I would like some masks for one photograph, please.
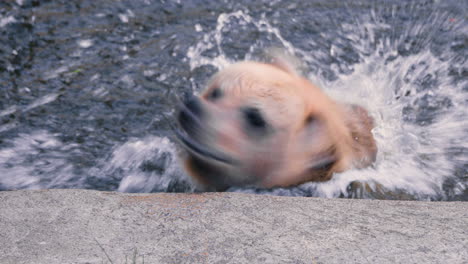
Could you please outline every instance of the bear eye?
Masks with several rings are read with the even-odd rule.
[[[317,119],[314,115],[310,115],[306,117],[306,118],[304,122],[306,126],[307,125],[314,123]]]
[[[260,111],[258,108],[251,107],[247,107],[242,110],[244,117],[246,121],[250,128],[251,127],[257,129],[261,129],[266,127],[268,125],[267,124]]]
[[[214,101],[220,98],[221,98],[222,94],[222,92],[220,88],[214,88],[208,95],[208,99],[212,101]]]

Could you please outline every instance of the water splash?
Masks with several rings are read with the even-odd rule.
[[[82,186],[84,182],[84,178],[75,176],[73,171],[74,167],[69,161],[70,157],[79,154],[78,144],[65,144],[60,141],[57,136],[46,131],[40,130],[27,134],[24,133],[11,140],[7,140],[6,143],[10,147],[0,149],[0,190],[25,189],[69,188],[73,188],[77,186]]]
[[[451,75],[452,68],[465,68],[467,63],[457,61],[457,54],[447,49],[437,54],[430,49],[430,41],[439,28],[456,32],[466,32],[468,26],[460,21],[452,20],[448,14],[431,13],[425,21],[410,21],[403,35],[394,40],[393,34],[375,39],[376,32],[389,29],[390,25],[379,21],[384,20],[374,11],[370,17],[359,23],[359,31],[351,30],[353,25],[344,25],[343,36],[353,40],[353,46],[363,54],[371,54],[362,58],[362,62],[354,66],[353,74],[338,74],[339,80],[332,82],[318,80],[330,95],[338,100],[363,105],[370,111],[376,121],[376,126],[373,132],[379,147],[378,159],[374,168],[338,174],[332,181],[324,184],[314,184],[317,192],[320,196],[333,197],[348,193],[347,186],[354,181],[369,182],[372,191],[382,187],[390,192],[403,191],[415,198],[424,199],[446,199],[448,195],[462,195],[468,185],[463,178],[467,173],[463,167],[468,163],[468,143],[465,139],[468,134],[467,108],[468,94],[464,89],[468,80],[455,81]],[[402,50],[407,51],[412,48],[408,44],[421,46],[418,51],[405,54]],[[448,181],[452,182],[450,190],[444,190],[444,184]],[[464,176],[456,173],[464,170]],[[372,46],[376,49],[371,53]],[[363,37],[364,33],[370,37]]]
[[[264,15],[258,20],[254,18],[244,11],[238,11],[231,13],[226,13],[220,14],[217,20],[217,24],[216,29],[203,35],[203,39],[194,46],[190,47],[187,53],[187,57],[190,59],[189,63],[192,70],[200,66],[211,65],[219,69],[221,69],[235,61],[229,57],[223,47],[224,34],[226,34],[234,28],[237,30],[242,30],[253,26],[258,32],[267,34],[269,38],[276,38],[288,52],[293,53],[295,52],[293,45],[284,39],[277,28],[271,25],[265,17]],[[249,46],[249,51],[246,55],[246,59],[251,59],[252,54],[260,43],[254,43]],[[206,53],[212,54],[210,56],[203,55]]]
[[[132,139],[122,145],[115,148],[109,158],[101,161],[101,164],[91,170],[90,174],[103,179],[115,178],[119,182],[118,191],[125,192],[180,192],[193,190],[194,186],[182,171],[176,159],[177,155],[176,149],[173,143],[164,137],[149,136],[142,139]]]
[[[356,67],[353,74],[339,77],[341,78],[327,87],[326,91],[339,100],[363,105],[371,112],[377,124],[373,132],[378,144],[379,151],[375,168],[351,171],[336,175],[334,179],[328,183],[316,185],[317,192],[322,196],[333,197],[346,192],[347,185],[353,181],[365,181],[374,182],[388,190],[402,190],[418,198],[440,197],[444,195],[443,185],[450,177],[457,181],[452,190],[453,194],[460,195],[466,189],[466,184],[454,174],[458,168],[468,163],[468,156],[455,154],[458,149],[468,150],[468,145],[465,139],[468,131],[467,110],[465,105],[468,98],[461,86],[452,83],[448,74],[450,62],[442,62],[428,51],[407,57],[401,57],[387,64],[378,56],[372,56]],[[433,89],[419,90],[417,82],[427,76],[438,76],[438,84]],[[416,65],[429,65],[410,77],[406,74]],[[405,81],[401,80],[404,75],[409,78]]]
[[[448,1],[391,5],[390,1],[382,5],[354,2],[330,5],[329,9],[321,3],[300,2],[289,4],[277,1],[251,12],[246,10],[251,6],[240,3],[241,11],[220,14],[214,26],[209,19],[200,18],[194,28],[198,42],[187,49],[186,57],[181,59],[180,63],[189,62],[191,73],[173,71],[172,67],[165,67],[164,57],[156,58],[164,73],[143,68],[144,84],[160,94],[159,86],[147,81],[170,82],[171,78],[184,78],[191,75],[190,82],[199,84],[215,69],[221,69],[228,64],[238,60],[259,58],[266,47],[281,47],[299,57],[309,70],[305,74],[337,100],[361,104],[371,111],[377,125],[373,132],[379,146],[378,159],[374,167],[337,174],[333,180],[325,183],[307,183],[297,187],[262,190],[247,188],[232,188],[233,191],[286,195],[336,197],[340,196],[397,199],[467,199],[468,147],[466,140],[468,133],[467,115],[466,42],[467,24],[462,12],[459,16],[442,10],[464,6],[458,3],[447,9],[438,8]],[[118,107],[112,104],[99,105],[79,117],[89,121],[90,129],[83,135],[90,135],[83,144],[81,137],[76,137],[80,145],[66,143],[60,139],[75,140],[75,133],[58,134],[47,132],[25,122],[43,109],[45,117],[51,111],[64,111],[62,98],[72,95],[88,93],[99,99],[128,97],[119,86],[135,92],[143,79],[131,73],[122,74],[105,83],[107,70],[87,76],[79,70],[73,72],[88,77],[92,85],[84,85],[82,89],[51,90],[74,68],[81,69],[80,54],[100,47],[100,43],[88,43],[94,36],[85,34],[69,44],[75,51],[71,60],[66,59],[36,73],[51,85],[50,89],[27,82],[21,84],[17,92],[29,95],[16,105],[7,100],[0,110],[0,134],[9,136],[0,139],[0,189],[87,188],[128,192],[192,191],[196,188],[184,174],[176,161],[177,152],[174,144],[166,138],[149,136],[121,142],[106,156],[107,147],[95,152],[96,147],[109,146],[124,138],[124,133],[109,133],[114,139],[95,137],[94,122],[116,117],[101,113],[101,107]],[[154,35],[162,50],[170,51],[173,45],[183,50],[176,34],[168,29],[171,35]],[[0,30],[16,27],[15,16],[0,16]],[[165,132],[154,126],[166,125],[157,113],[148,128],[149,133]],[[131,25],[138,16],[123,7],[123,16],[120,24]],[[11,54],[16,55],[23,53],[13,42]],[[137,35],[123,36],[124,40],[139,40]],[[96,154],[97,162],[83,157]],[[126,44],[115,48],[127,53]],[[104,13],[96,12],[95,18],[105,18]],[[131,58],[116,56],[116,62]],[[52,126],[50,131],[57,131],[62,126]],[[138,67],[125,63],[132,71]],[[131,27],[132,32],[141,33],[138,29]],[[139,52],[130,60],[138,60]],[[82,87],[77,78],[75,86]],[[80,101],[82,97],[70,96]],[[72,114],[65,117],[77,118]],[[135,110],[142,107],[135,104]]]
[[[462,18],[454,18],[450,14],[433,11],[423,21],[409,20],[397,31],[394,22],[397,15],[395,5],[384,11],[374,8],[370,14],[354,18],[352,23],[336,23],[339,27],[333,36],[322,35],[322,37],[334,39],[329,49],[305,50],[293,46],[262,16],[258,21],[243,11],[219,15],[217,29],[205,34],[202,40],[189,50],[187,54],[192,69],[206,65],[212,65],[219,69],[233,61],[222,48],[223,33],[246,25],[253,26],[268,39],[275,38],[285,49],[299,57],[315,71],[309,73],[309,78],[322,87],[336,100],[363,105],[369,110],[376,122],[374,133],[379,148],[378,159],[374,167],[362,170],[353,170],[338,174],[331,181],[324,183],[307,183],[295,188],[279,188],[272,190],[261,190],[245,188],[230,188],[231,191],[266,193],[281,195],[308,195],[330,197],[369,197],[425,199],[447,199],[447,195],[455,196],[463,194],[467,186],[466,180],[467,174],[465,166],[468,162],[468,143],[465,139],[468,135],[467,107],[468,97],[466,90],[467,80],[454,81],[452,71],[466,67],[466,60],[460,60],[456,52],[448,48],[437,50],[431,47],[431,43],[440,31],[456,33],[468,32],[468,27]],[[254,58],[258,48],[263,48],[266,44],[252,41],[246,59]],[[336,78],[326,78],[322,70],[331,71]],[[331,57],[335,59],[328,68],[322,61]],[[449,189],[445,188],[446,182],[451,182]],[[349,59],[350,54],[355,54],[357,58]],[[318,44],[311,38],[312,46]],[[356,195],[357,190],[365,193]],[[351,187],[357,182],[357,188]]]

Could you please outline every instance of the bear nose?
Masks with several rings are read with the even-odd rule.
[[[203,111],[203,107],[201,101],[195,96],[191,95],[186,97],[182,102],[180,111],[178,117],[179,124],[183,127],[185,131],[189,133],[194,135],[198,133],[202,130]]]
[[[183,103],[186,109],[189,111],[194,115],[200,117],[202,113],[202,108],[200,100],[196,97],[192,95],[190,95],[186,97]]]

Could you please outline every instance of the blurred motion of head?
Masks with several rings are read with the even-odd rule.
[[[339,172],[352,168],[360,168],[368,166],[374,161],[377,149],[371,131],[373,123],[366,110],[360,106],[339,104],[335,102],[311,82],[300,76],[293,58],[278,55],[269,63],[246,61],[233,64],[214,75],[200,96],[189,96],[181,103],[178,119],[180,126],[175,132],[183,147],[182,159],[188,173],[207,190],[223,190],[231,186],[247,186],[270,187],[295,185],[309,181],[328,181],[334,172]]]

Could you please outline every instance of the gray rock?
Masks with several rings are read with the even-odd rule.
[[[166,263],[468,263],[468,202],[425,202],[303,198],[252,195],[235,193],[173,194],[129,194],[80,190],[0,191],[0,264],[13,263]]]

